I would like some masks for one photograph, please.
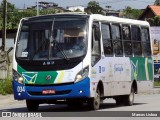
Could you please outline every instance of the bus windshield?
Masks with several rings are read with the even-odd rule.
[[[17,43],[16,54],[16,58],[22,60],[49,60],[64,59],[68,60],[72,58],[83,57],[86,53],[87,46],[86,33],[86,19],[77,17],[68,18],[66,17],[55,17],[53,18],[48,18],[28,20],[23,20],[22,23]]]

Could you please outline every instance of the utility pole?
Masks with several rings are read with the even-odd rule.
[[[109,8],[110,10],[111,6],[106,6],[107,10],[106,16],[107,16],[109,12]]]
[[[39,14],[39,1],[37,0],[37,17]]]
[[[5,51],[5,47],[6,35],[6,31],[7,17],[7,0],[3,0],[3,24],[2,37],[2,51]]]
[[[106,6],[108,12],[110,11],[108,10],[112,7],[110,6]]]

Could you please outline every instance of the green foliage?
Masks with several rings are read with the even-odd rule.
[[[73,12],[83,12],[79,9],[77,9]]]
[[[136,19],[141,15],[143,11],[141,10],[136,9],[132,9],[132,8],[128,6],[124,11],[123,17],[132,19]]]
[[[152,18],[148,18],[147,21],[149,22],[151,26],[160,26],[160,16],[156,16]]]
[[[45,10],[40,10],[40,15],[45,15],[50,14],[59,13],[60,11],[53,9],[43,9]]]
[[[10,79],[6,79],[4,80],[0,80],[0,94],[4,95],[8,94],[12,94],[13,93],[12,84],[12,80]]]
[[[7,29],[12,29],[12,23],[14,23],[12,17],[15,15],[13,14],[17,12],[17,8],[16,10],[15,5],[8,2],[7,3],[7,12],[8,10],[7,17],[7,27],[6,25]],[[2,29],[2,24],[3,12],[1,12],[0,15],[0,29]],[[3,1],[0,5],[0,9],[3,10]]]
[[[16,9],[14,5],[8,2],[7,3],[7,12],[8,10],[7,17],[7,29],[17,29],[18,27],[18,25],[21,19],[25,17],[29,17],[36,16],[37,12],[36,9],[32,9],[20,10]],[[56,9],[43,9],[45,10],[40,10],[40,15],[52,14],[61,12],[60,10]],[[2,24],[3,12],[0,12],[0,29],[2,29]],[[0,6],[0,9],[3,9],[3,1]]]
[[[160,86],[160,81],[155,81],[154,84],[154,86]]]
[[[102,9],[103,11],[102,7],[100,7],[99,3],[95,1],[90,1],[88,4],[87,9],[86,7],[86,12],[90,14],[90,13],[97,14],[103,14]]]
[[[16,10],[16,9],[15,5],[8,2],[7,3],[7,11],[11,11],[9,12]],[[3,2],[1,2],[0,7],[1,10],[3,10]]]
[[[154,3],[154,5],[158,5],[159,7],[160,3],[160,0],[156,0]]]

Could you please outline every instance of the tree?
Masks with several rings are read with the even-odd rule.
[[[15,11],[16,9],[15,5],[8,2],[7,3],[7,11],[12,12],[10,11]],[[0,5],[0,8],[2,11],[3,7],[3,1]]]
[[[6,25],[7,29],[11,29],[11,23],[12,21],[11,20],[13,11],[14,12],[16,12],[16,9],[14,5],[8,2],[7,3],[7,12],[8,10],[7,17],[7,27]],[[0,29],[2,29],[2,24],[3,12],[1,12],[0,15]],[[4,7],[3,3],[4,3],[3,1],[0,5],[0,9],[3,10],[3,5]]]
[[[79,9],[77,9],[73,12],[83,12]]]
[[[160,26],[160,16],[156,16],[152,18],[148,18],[147,21],[149,22],[151,26]]]
[[[51,14],[60,13],[62,11],[59,9],[44,9],[40,10],[40,15],[44,15]]]
[[[90,1],[88,4],[87,9],[86,7],[86,12],[90,14],[90,13],[97,14],[103,14],[102,9],[103,11],[102,7],[100,7],[99,3],[95,1]]]
[[[36,16],[36,9],[27,9],[19,11],[14,5],[8,2],[7,3],[7,29],[17,29],[18,27],[18,25],[21,19],[25,17],[29,17]],[[61,10],[57,8],[53,9],[44,9],[40,10],[40,15],[52,14],[61,12]],[[0,29],[2,29],[2,21],[3,15],[2,17],[2,12],[0,12]],[[3,9],[3,3],[0,4],[0,9]]]
[[[125,18],[136,19],[141,15],[143,11],[142,10],[134,9],[132,9],[129,5],[123,12],[124,14],[123,15]]]
[[[154,5],[160,5],[160,0],[156,0],[154,3]]]

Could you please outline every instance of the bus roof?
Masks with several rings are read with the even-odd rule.
[[[89,16],[91,17],[90,18],[93,20],[96,20],[105,21],[119,23],[133,24],[140,25],[149,26],[149,23],[146,21],[137,20],[125,18],[123,18],[112,16],[106,16],[98,14],[93,14]]]
[[[75,16],[73,15],[80,16],[86,16],[90,17],[91,20],[105,21],[119,23],[129,24],[133,24],[140,25],[149,26],[149,23],[146,21],[137,20],[125,18],[123,18],[112,16],[106,16],[99,14],[91,14],[89,15],[85,13],[79,12],[81,13],[72,12],[74,13],[70,12],[69,13],[67,12],[65,13],[61,13],[53,14],[38,16],[24,18],[24,19],[37,18],[43,17],[54,16]]]

